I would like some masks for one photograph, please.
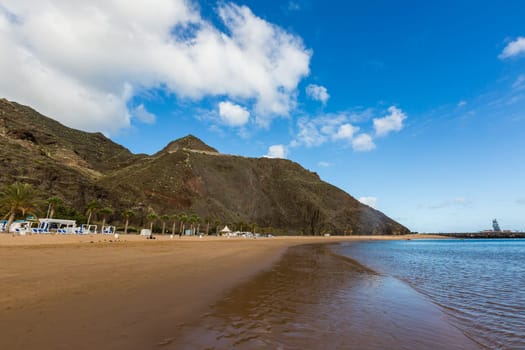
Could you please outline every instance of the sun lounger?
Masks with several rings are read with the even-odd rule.
[[[15,228],[15,233],[19,234],[20,235],[26,235],[26,230],[21,228]]]
[[[112,234],[116,231],[115,230],[114,226],[105,226],[102,231],[101,233],[106,234]]]

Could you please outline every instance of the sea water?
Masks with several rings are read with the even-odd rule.
[[[467,239],[465,240],[421,240],[399,241],[380,241],[356,243],[343,243],[336,249],[339,253],[352,258],[384,275],[391,276],[406,283],[418,292],[426,296],[446,313],[453,324],[468,336],[489,349],[525,349],[525,239],[501,239],[485,240]]]
[[[273,268],[238,286],[224,296],[203,315],[197,315],[194,321],[174,327],[167,349],[346,349],[373,350],[387,349],[398,350],[427,350],[443,349],[458,350],[481,349],[479,345],[450,323],[446,314],[428,298],[412,288],[406,283],[386,273],[379,273],[345,256],[351,251],[361,256],[381,256],[382,249],[390,250],[389,245],[377,246],[364,244],[352,246],[306,245],[291,248]]]

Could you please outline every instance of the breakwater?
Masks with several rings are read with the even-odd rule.
[[[459,238],[475,238],[486,239],[488,238],[493,239],[502,238],[500,239],[521,238],[525,238],[525,232],[501,232],[489,231],[487,232],[484,231],[480,232],[466,232],[444,233],[437,233],[436,235]]]

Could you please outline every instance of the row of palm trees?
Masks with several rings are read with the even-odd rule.
[[[41,200],[41,195],[37,189],[30,184],[17,182],[6,186],[0,193],[0,208],[6,211],[7,222],[6,229],[9,233],[9,228],[18,214],[24,217],[30,215],[37,217],[38,208],[47,203],[47,210],[46,217],[53,218],[56,211],[64,202],[60,197],[56,196],[51,197],[45,201]],[[211,226],[218,233],[221,223],[219,220],[213,220],[210,218],[203,219],[194,213],[189,214],[183,213],[169,215],[167,214],[158,215],[149,207],[146,218],[149,223],[150,230],[153,232],[154,224],[160,220],[162,227],[161,233],[166,233],[166,225],[171,222],[171,233],[174,234],[178,233],[183,234],[189,229],[192,235],[201,233],[201,225],[205,223],[205,234],[209,235]],[[102,207],[99,201],[93,200],[86,205],[86,210],[87,226],[91,223],[95,213],[101,217],[102,223],[102,227],[104,227],[109,217],[116,212],[110,207]],[[120,213],[124,219],[124,233],[127,234],[130,222],[137,213],[131,209],[126,209]],[[254,224],[249,225],[242,222],[232,225],[241,231],[245,228],[255,228]]]
[[[158,215],[149,207],[146,217],[149,223],[150,230],[153,231],[154,223],[160,220],[162,223],[162,229],[161,233],[166,233],[166,225],[171,219],[172,223],[172,228],[171,232],[175,234],[177,227],[177,221],[179,224],[179,233],[185,233],[186,224],[190,224],[190,229],[192,233],[199,232],[202,219],[196,214],[187,214],[183,213],[170,215],[166,214]],[[86,205],[87,225],[89,225],[94,214],[96,213],[102,217],[102,227],[104,226],[108,217],[114,213],[114,210],[110,207],[101,207],[100,202],[93,200]],[[124,219],[124,233],[127,234],[129,229],[130,220],[136,215],[135,211],[131,209],[125,209],[121,214]],[[209,232],[210,220],[207,220],[206,233],[207,235]],[[53,201],[53,205],[59,202]]]
[[[201,217],[195,214],[188,214],[184,213],[168,215],[169,214],[158,215],[151,211],[146,217],[150,225],[150,230],[153,230],[153,224],[160,220],[162,224],[161,234],[167,233],[166,226],[170,221],[172,225],[171,230],[171,234],[184,234],[187,228],[190,230],[191,234],[199,234],[203,222],[205,223],[206,228],[205,232],[207,236],[210,232],[211,219],[207,218],[203,221]],[[134,212],[130,210],[126,210],[123,215],[126,219],[125,232],[127,232],[128,215]],[[216,220],[215,223],[216,233],[221,222]]]

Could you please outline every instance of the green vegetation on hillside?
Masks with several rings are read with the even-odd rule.
[[[401,234],[409,232],[406,228],[374,209],[362,204],[345,192],[321,180],[318,175],[291,161],[282,159],[250,158],[221,154],[192,135],[174,141],[154,155],[136,155],[98,133],[87,133],[69,128],[27,107],[0,98],[0,185],[9,185],[18,182],[28,183],[43,194],[43,198],[58,197],[64,202],[52,204],[54,217],[71,217],[80,222],[89,222],[94,216],[99,220],[120,224],[123,228],[152,227],[156,232],[165,231],[170,225],[179,229],[206,230],[214,233],[224,224],[243,230],[256,227],[262,232],[316,235],[329,234]],[[112,213],[97,211],[104,207],[112,208]],[[160,216],[161,220],[150,218],[151,213]],[[181,213],[192,213],[174,218]]]

